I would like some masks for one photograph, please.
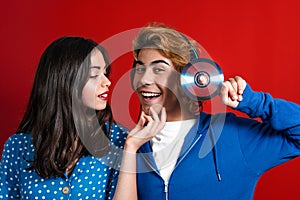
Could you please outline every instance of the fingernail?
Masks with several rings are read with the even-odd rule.
[[[240,95],[238,100],[240,101],[244,100],[243,99],[242,95]]]

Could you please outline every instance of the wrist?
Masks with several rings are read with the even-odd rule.
[[[138,148],[134,146],[134,145],[130,143],[130,139],[128,138],[125,143],[124,146],[124,151],[128,152],[129,153],[135,154],[137,152]]]

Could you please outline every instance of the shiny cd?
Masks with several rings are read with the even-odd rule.
[[[212,99],[214,97],[219,94],[224,78],[223,72],[217,63],[209,59],[205,58],[199,58],[194,60],[185,66],[181,74],[181,85],[186,94],[192,99],[200,101]]]

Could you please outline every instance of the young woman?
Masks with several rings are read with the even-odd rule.
[[[118,167],[119,153],[123,149],[127,131],[115,123],[108,103],[110,80],[108,79],[111,69],[109,57],[105,49],[90,39],[79,37],[63,37],[57,39],[48,46],[41,57],[37,70],[27,109],[16,133],[9,138],[5,144],[2,156],[0,172],[0,198],[9,199],[112,199],[114,194],[118,176],[118,170],[113,169]],[[151,116],[143,116],[140,122],[149,121],[149,125],[145,127],[138,125],[130,135],[140,135],[148,134],[150,130],[155,133],[160,121],[153,120]],[[152,117],[157,117],[157,113],[153,113]],[[122,195],[126,190],[117,193]]]

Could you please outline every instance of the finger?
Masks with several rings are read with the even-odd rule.
[[[236,101],[238,98],[238,96],[235,89],[234,88],[231,81],[225,81],[225,85],[227,89],[227,95],[225,92],[224,96],[225,94],[225,98],[226,96],[228,101],[229,99],[229,97],[232,101]]]
[[[231,86],[234,90],[236,93],[238,90],[238,84],[235,78],[229,78],[228,81],[230,82]]]
[[[220,95],[221,101],[224,102],[222,103],[226,105],[228,101],[228,88],[227,84],[228,84],[227,82],[223,82],[222,85],[220,93]]]
[[[158,114],[153,107],[150,107],[150,114],[153,119],[153,120],[157,122],[158,121],[160,121],[158,115]]]
[[[138,122],[136,126],[134,126],[136,127],[132,129],[129,134],[133,135],[137,133],[138,131],[142,130],[142,129],[146,123],[147,122],[152,120],[150,116],[146,115],[144,111],[141,111],[140,117]]]
[[[157,133],[157,131],[156,130],[159,124],[160,120],[157,113],[156,112],[153,107],[150,107],[150,112],[153,119],[152,123],[150,124],[149,125],[149,129],[150,127],[149,131],[150,133],[148,134],[152,135],[156,135]]]
[[[238,76],[235,77],[238,87],[238,91],[237,89],[239,95],[243,94],[244,91],[246,87],[246,81],[242,78]]]
[[[139,119],[138,124],[139,126],[143,127],[146,122],[147,118],[146,119],[146,115],[144,111],[142,111]]]
[[[153,137],[158,133],[161,131],[165,124],[166,120],[166,110],[163,106],[160,110],[160,117],[154,108],[152,106],[150,110],[153,120],[149,126],[150,129],[148,130],[149,132],[149,137]]]
[[[237,101],[241,102],[243,100],[243,96],[242,96],[244,91],[246,87],[246,81],[242,78],[239,76],[235,76],[235,79],[237,83],[237,93],[238,97]]]
[[[145,142],[149,140],[155,136],[164,126],[166,121],[166,111],[164,107],[161,111],[160,119],[156,111],[151,107],[149,110],[151,116],[145,114],[144,116],[148,122],[146,126],[145,126],[136,133],[135,137],[141,139]]]
[[[167,116],[165,107],[163,107],[161,111],[160,119],[160,123],[158,128],[161,129],[159,131],[164,127],[166,122]]]
[[[166,109],[167,108],[163,107],[161,113],[161,122],[165,123],[167,118]]]
[[[230,84],[228,86],[228,92],[229,98],[233,101],[234,101],[238,100],[237,87],[237,82],[234,80],[235,81],[231,80],[230,79]]]

